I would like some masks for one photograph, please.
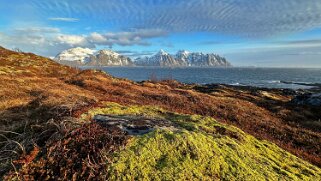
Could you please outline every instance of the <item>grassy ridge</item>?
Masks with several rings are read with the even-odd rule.
[[[96,108],[83,115],[83,118],[91,117],[97,114],[124,115],[136,115],[170,120],[177,125],[177,130],[163,129],[152,132],[142,136],[134,137],[130,142],[126,149],[115,155],[108,173],[113,180],[124,179],[133,180],[138,179],[173,180],[186,180],[193,179],[212,180],[213,178],[225,180],[262,180],[266,179],[271,180],[321,180],[321,169],[302,160],[271,143],[257,139],[232,126],[228,126],[220,123],[209,117],[205,117],[194,115],[185,115],[168,112],[161,109],[145,106],[132,106],[126,107],[111,103],[107,103],[104,108]]]

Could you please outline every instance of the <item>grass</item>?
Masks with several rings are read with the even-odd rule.
[[[55,131],[54,135],[57,139],[51,139],[51,142],[46,145],[45,150],[40,150],[36,145],[30,153],[22,155],[19,159],[14,161],[13,163],[18,166],[19,170],[9,172],[5,175],[4,180],[106,180],[106,174],[105,166],[109,166],[104,161],[110,157],[110,155],[101,155],[102,150],[111,153],[118,150],[126,144],[127,136],[118,130],[111,130],[94,123],[90,123],[86,124],[80,125],[73,129],[57,124],[60,130],[51,130]]]
[[[222,86],[218,86],[213,88],[208,87],[196,88],[199,86],[187,85],[175,82],[144,82],[139,84],[123,80],[111,79],[107,79],[99,75],[94,78],[86,74],[73,77],[75,83],[81,87],[94,92],[101,92],[104,96],[103,101],[109,101],[127,105],[143,105],[158,106],[164,109],[186,114],[197,114],[205,116],[211,116],[219,121],[228,123],[236,126],[260,139],[266,139],[273,142],[292,153],[309,161],[321,167],[321,158],[319,154],[321,150],[321,135],[319,129],[310,124],[304,124],[320,120],[321,109],[298,106],[292,105],[288,103],[291,97],[279,91],[268,91],[271,96],[272,94],[275,98],[268,97],[259,90],[241,90]]]
[[[35,145],[39,146],[39,155],[32,161],[37,163],[40,156],[46,155],[46,150],[50,149],[53,142],[58,141],[80,124],[87,123],[94,114],[108,112],[115,114],[130,114],[157,117],[173,121],[183,129],[189,131],[188,134],[204,134],[225,135],[238,141],[243,139],[242,132],[231,129],[227,126],[217,125],[207,126],[194,120],[215,119],[220,122],[235,126],[259,139],[267,140],[290,152],[295,155],[321,167],[321,135],[320,128],[321,111],[320,107],[312,107],[298,106],[289,104],[290,96],[279,90],[265,90],[268,94],[259,89],[251,88],[236,88],[225,86],[186,85],[175,81],[145,82],[139,83],[113,77],[101,71],[90,70],[82,71],[56,63],[49,59],[29,53],[21,53],[10,51],[0,47],[0,133],[8,137],[10,141],[0,137],[0,177],[9,171],[15,169],[19,172],[21,168],[25,166],[15,164],[11,162],[17,160],[22,156],[26,156],[33,151]],[[74,120],[69,127],[57,138],[57,126],[65,128],[65,120]],[[105,101],[119,103],[128,107],[107,104],[101,103]],[[26,149],[24,154],[15,142],[20,144]],[[6,131],[11,131],[19,134],[10,134]],[[60,163],[52,162],[52,166]],[[176,113],[170,113],[165,110],[169,110]],[[185,114],[205,116],[190,116]],[[82,114],[88,110],[91,110],[86,114]],[[81,120],[77,119],[82,115]],[[75,150],[71,145],[70,149]],[[161,135],[166,133],[157,133]]]
[[[97,114],[126,115],[146,116],[151,118],[166,119],[170,120],[177,124],[179,129],[177,131],[163,130],[158,130],[142,136],[134,137],[129,143],[123,151],[115,154],[113,161],[109,169],[109,175],[111,180],[191,180],[197,179],[202,180],[280,180],[317,180],[321,179],[321,169],[295,156],[273,144],[267,141],[257,139],[232,126],[227,126],[216,121],[212,118],[195,115],[188,115],[173,113],[158,108],[147,106],[130,106],[126,107],[113,103],[105,103],[104,107],[93,109],[84,114],[82,118],[89,118]]]

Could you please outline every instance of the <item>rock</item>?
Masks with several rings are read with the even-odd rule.
[[[314,93],[316,94],[308,93],[304,93],[306,94],[298,95],[290,102],[300,105],[308,105],[317,106],[321,106],[321,93]]]
[[[173,131],[176,130],[176,129],[171,121],[165,120],[151,119],[137,116],[119,116],[99,115],[95,115],[93,119],[100,124],[108,128],[118,128],[125,132],[129,135],[140,135],[148,133],[156,129],[156,128],[161,129],[165,129]]]

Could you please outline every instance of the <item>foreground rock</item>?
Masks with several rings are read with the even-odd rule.
[[[171,121],[170,121],[162,119],[152,119],[139,116],[123,116],[107,115],[103,115],[97,114],[99,115],[95,115],[93,119],[100,124],[108,128],[113,128],[117,127],[118,128],[129,135],[141,135],[146,134],[157,129],[177,130],[176,129]]]
[[[295,97],[292,101],[293,103],[301,105],[308,105],[317,106],[321,106],[321,93],[317,93],[313,94],[311,93],[307,93],[305,94],[299,95]]]

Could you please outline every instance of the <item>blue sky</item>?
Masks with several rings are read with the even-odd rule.
[[[95,49],[109,48],[132,57],[153,54],[161,48],[173,54],[180,49],[208,53],[217,53],[224,56],[236,66],[290,67],[321,67],[321,0],[315,0],[183,0],[27,0],[0,0],[0,45],[9,48],[19,48],[24,51],[31,52],[45,56],[53,56],[65,49],[79,46]]]

